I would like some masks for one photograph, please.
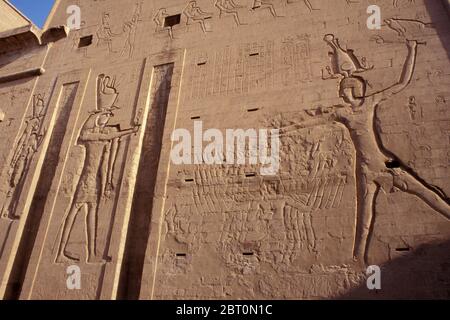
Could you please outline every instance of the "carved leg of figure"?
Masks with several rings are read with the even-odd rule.
[[[130,41],[128,37],[125,42],[121,52],[120,51],[120,56],[124,56],[125,54],[129,49],[131,45],[130,46]]]
[[[401,170],[399,173],[394,176],[394,186],[405,192],[415,195],[425,202],[432,208],[448,219],[450,219],[450,204],[435,192],[428,188],[411,175],[405,171]]]
[[[276,17],[278,17],[278,15],[275,10],[274,6],[271,4],[263,4],[265,5],[261,6],[261,8],[268,8],[273,16]]]
[[[203,19],[198,19],[197,21],[201,26],[203,32],[206,33],[208,32],[206,26],[206,25]]]
[[[26,164],[26,160],[25,156],[21,156],[17,161],[17,162],[15,165],[11,178],[10,182],[10,186],[13,188],[17,187],[24,172]]]
[[[108,179],[107,183],[113,191],[115,187],[113,183],[114,179],[114,174],[117,157],[119,147],[120,139],[114,139],[111,144],[110,158],[109,161],[108,171],[107,175]]]
[[[308,244],[309,251],[314,252],[316,251],[316,238],[312,223],[312,213],[307,211],[304,215],[304,220]]]
[[[366,180],[365,176],[359,178],[357,189],[357,214],[356,233],[354,245],[354,260],[365,264],[365,257],[369,235],[373,221],[375,197],[378,187],[375,183]]]
[[[239,16],[237,12],[231,11],[232,12],[228,12],[233,15],[234,20],[236,24],[236,25],[240,26],[238,25],[246,25],[242,23],[241,22],[239,18]]]
[[[311,12],[314,10],[320,10],[318,9],[313,8],[313,7],[310,1],[308,0],[304,0],[304,2],[307,7],[310,11]]]
[[[301,238],[299,224],[299,219],[301,219],[300,215],[304,215],[297,210],[298,209],[293,208],[291,214],[291,223],[293,231],[295,243],[294,244],[294,249],[299,249],[301,241]]]
[[[58,250],[58,254],[56,259],[56,263],[63,263],[69,261],[78,261],[80,260],[78,255],[66,251],[66,247],[78,212],[86,205],[84,204],[80,204],[74,203],[71,207],[70,211],[63,224],[61,240],[60,245]]]
[[[97,226],[97,207],[98,207],[96,203],[88,203],[87,226],[87,238],[88,254],[88,258],[87,262],[95,264],[96,263],[104,263],[105,261],[101,256],[97,256],[96,251]]]
[[[107,44],[108,48],[108,51],[111,53],[115,53],[115,52],[112,47],[112,40],[110,39],[106,39]]]

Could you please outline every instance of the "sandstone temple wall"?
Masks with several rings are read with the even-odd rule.
[[[81,30],[71,30],[65,39],[7,50],[21,39],[0,41],[0,191],[0,297],[7,299],[308,299],[344,298],[448,298],[450,285],[450,72],[450,20],[443,0],[355,0],[262,0],[153,0],[59,0],[46,27],[66,25],[68,5],[77,4],[81,9]],[[179,127],[191,130],[200,120],[206,129],[280,129],[280,169],[275,175],[261,175],[261,165],[175,165],[170,159],[172,132]],[[368,265],[382,266],[383,288],[376,292],[367,290],[365,273]],[[379,31],[367,29],[368,6],[373,4],[380,6],[384,23]],[[67,289],[67,266],[77,265],[82,271],[82,290]],[[167,28],[168,16],[177,24]]]

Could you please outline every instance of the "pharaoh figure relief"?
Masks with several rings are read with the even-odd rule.
[[[327,68],[331,78],[339,80],[339,96],[345,103],[330,108],[319,117],[311,119],[282,128],[282,133],[287,134],[292,131],[311,126],[329,123],[333,121],[343,124],[349,132],[356,151],[357,214],[357,221],[353,252],[354,259],[360,263],[367,263],[367,252],[371,230],[373,226],[374,208],[378,195],[381,190],[388,193],[398,190],[415,195],[444,217],[450,220],[450,206],[448,197],[438,188],[426,182],[416,174],[414,170],[406,165],[390,151],[383,147],[377,128],[376,115],[378,107],[386,102],[393,96],[406,89],[412,80],[415,66],[418,48],[418,42],[414,40],[406,40],[406,45],[408,52],[399,81],[386,89],[367,95],[365,79],[355,74],[363,72],[368,69],[356,57],[351,50],[343,50],[334,36],[330,34],[325,36],[324,40],[333,50],[330,54],[333,68]]]
[[[102,256],[97,254],[96,245],[98,211],[99,203],[110,196],[114,189],[113,174],[118,151],[121,138],[128,136],[138,131],[139,125],[122,131],[120,127],[107,125],[114,114],[114,110],[120,109],[116,105],[118,95],[115,78],[100,74],[97,79],[97,104],[95,110],[88,116],[81,129],[78,139],[77,144],[85,149],[85,156],[83,168],[70,206],[62,224],[62,231],[56,259],[57,264],[67,261],[80,261],[80,255],[67,251],[67,247],[77,215],[81,212],[87,211],[86,228],[87,232],[87,263],[103,263],[108,261]]]
[[[40,94],[33,96],[33,113],[31,117],[26,120],[24,128],[17,143],[11,160],[9,165],[9,169],[7,179],[7,187],[6,198],[1,208],[1,217],[12,220],[20,218],[20,214],[16,210],[22,189],[24,185],[26,176],[31,164],[34,155],[38,150],[45,136],[45,130],[43,126],[43,122],[46,112],[44,97]]]

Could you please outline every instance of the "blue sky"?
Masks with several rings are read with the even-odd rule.
[[[39,27],[43,27],[46,19],[53,5],[54,0],[8,0],[23,13]]]

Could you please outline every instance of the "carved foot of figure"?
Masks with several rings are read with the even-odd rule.
[[[21,219],[20,218],[20,216],[12,214],[8,209],[3,209],[3,210],[0,215],[2,219],[10,220],[12,221]]]
[[[111,261],[111,259],[110,257],[104,258],[100,256],[89,256],[88,259],[87,263],[92,264],[104,264]]]
[[[1,212],[1,218],[4,219],[9,219],[9,213],[7,209],[3,209]]]
[[[318,254],[318,250],[316,249],[315,245],[308,245],[308,251],[313,254],[317,255]]]
[[[63,251],[65,252],[61,254],[56,258],[56,263],[68,263],[79,262],[80,260],[79,255],[67,251]]]
[[[353,259],[351,266],[354,270],[359,271],[363,271],[367,269],[367,265],[366,265],[364,257],[354,256]]]

